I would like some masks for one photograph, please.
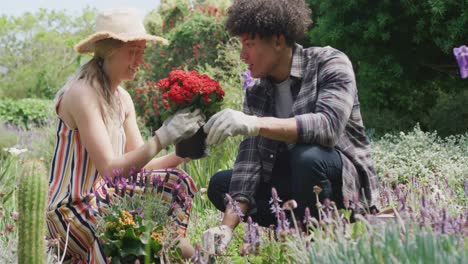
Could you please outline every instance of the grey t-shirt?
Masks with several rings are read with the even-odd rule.
[[[276,83],[274,84],[275,88],[275,108],[276,116],[279,118],[288,118],[292,109],[293,104],[293,100],[290,86],[292,82],[291,78],[289,78],[284,81],[280,83]]]

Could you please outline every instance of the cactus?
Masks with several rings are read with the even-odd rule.
[[[18,229],[18,263],[45,263],[45,239],[44,239],[46,227],[46,201],[48,192],[47,171],[43,163],[37,160],[30,160],[23,163],[22,169],[19,175],[18,184],[17,198],[19,210]]]

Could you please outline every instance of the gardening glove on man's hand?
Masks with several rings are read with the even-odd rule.
[[[232,238],[232,229],[226,225],[222,225],[217,227],[211,228],[207,230],[203,233],[202,239],[204,248],[208,253],[212,255],[217,254],[224,254],[228,245]]]
[[[204,127],[204,131],[208,134],[206,141],[208,145],[221,143],[229,136],[243,135],[246,136],[256,136],[259,132],[258,120],[257,116],[247,115],[242,112],[229,109],[224,109],[211,117],[208,121]]]
[[[195,134],[200,128],[204,123],[205,117],[199,109],[192,112],[188,109],[183,109],[178,111],[173,115],[168,118],[159,129],[155,132],[161,144],[161,148],[165,148],[170,144],[176,143],[183,139],[187,138]]]

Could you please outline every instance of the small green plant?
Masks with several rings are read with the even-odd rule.
[[[19,212],[18,240],[18,263],[45,263],[45,240],[46,202],[48,191],[47,170],[42,162],[37,160],[27,160],[22,165],[22,170],[19,175],[17,196]]]

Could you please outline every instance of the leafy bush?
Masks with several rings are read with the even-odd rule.
[[[383,185],[395,186],[400,183],[410,183],[416,179],[433,186],[433,192],[438,192],[445,193],[449,191],[457,193],[453,198],[458,200],[453,200],[447,201],[446,209],[460,206],[459,205],[467,202],[467,196],[465,195],[464,182],[467,178],[468,168],[468,134],[448,137],[444,139],[439,138],[436,133],[423,132],[417,125],[413,131],[407,133],[401,132],[396,135],[388,134],[372,144],[373,157],[378,174]],[[437,190],[435,183],[442,182],[448,182],[449,190]]]
[[[0,100],[0,118],[6,122],[20,127],[28,129],[33,127],[38,126],[44,125],[47,121],[49,117],[53,115],[53,104],[51,100],[36,99],[30,98],[15,100],[8,99]]]
[[[425,123],[426,117],[438,100],[439,91],[450,93],[466,90],[466,80],[462,80],[459,75],[457,63],[452,53],[452,48],[465,44],[468,37],[468,17],[466,13],[466,1],[423,0],[419,1],[394,1],[334,0],[332,1],[309,1],[314,14],[315,27],[309,33],[309,41],[316,45],[330,45],[343,51],[349,56],[355,67],[362,108],[369,113],[378,113],[384,111],[392,114],[379,116],[368,114],[365,120],[367,126],[372,127],[372,117],[391,118],[385,127],[379,121],[380,133],[399,131],[399,127],[409,131],[416,122],[420,122],[422,130],[441,130],[448,131],[443,124],[435,122]],[[449,112],[443,111],[450,103],[436,105],[441,108],[440,118],[446,118],[457,122],[462,128],[452,132],[467,131],[468,122],[460,116],[451,116]]]
[[[141,118],[147,128],[154,129],[159,127],[162,123],[161,114],[162,106],[159,93],[154,84],[161,79],[167,77],[168,73],[175,68],[183,68],[187,70],[196,70],[201,74],[206,74],[219,82],[222,88],[226,93],[224,107],[240,109],[241,105],[242,92],[241,85],[242,80],[241,74],[246,68],[239,58],[239,52],[240,46],[237,40],[229,38],[223,27],[224,9],[227,1],[218,1],[219,6],[215,5],[210,5],[210,1],[204,1],[195,5],[193,11],[189,9],[189,1],[180,1],[163,2],[159,10],[150,14],[146,19],[147,27],[150,32],[162,34],[170,40],[170,45],[165,47],[155,46],[148,48],[146,54],[147,65],[145,70],[140,73],[136,81],[127,83],[126,87],[134,100],[137,113]]]
[[[430,129],[437,130],[437,135],[446,136],[460,134],[467,132],[468,116],[468,109],[466,106],[466,102],[468,102],[468,90],[465,89],[460,91],[456,91],[448,94],[440,93],[438,97],[435,105],[429,112],[425,122]]]
[[[148,48],[146,61],[149,63],[150,67],[155,66],[150,73],[145,79],[156,81],[160,79],[165,78],[172,69],[182,66],[188,70],[192,70],[198,65],[202,65],[206,63],[212,64],[218,56],[217,48],[219,44],[227,42],[228,36],[224,29],[222,18],[218,13],[217,9],[212,7],[206,11],[203,7],[198,7],[191,12],[183,11],[185,6],[177,5],[168,9],[172,12],[161,10],[161,14],[167,14],[164,18],[169,20],[168,24],[162,24],[164,35],[171,43],[167,46],[154,46]]]

